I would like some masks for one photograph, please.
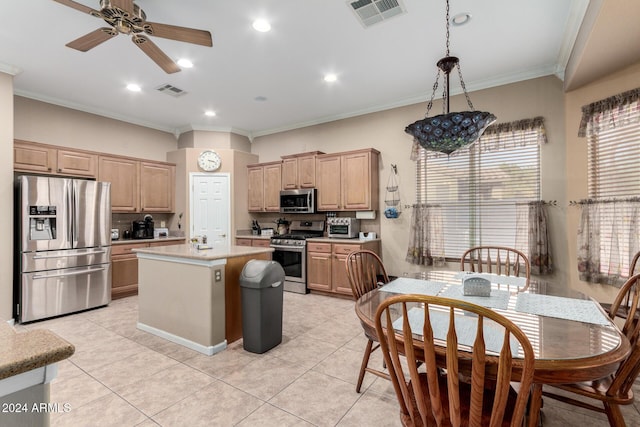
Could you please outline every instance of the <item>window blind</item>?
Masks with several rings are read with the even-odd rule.
[[[587,127],[588,145],[588,189],[589,197],[599,203],[597,214],[600,233],[599,259],[608,261],[600,263],[600,273],[607,275],[619,275],[628,278],[630,270],[630,260],[634,254],[636,245],[633,240],[639,238],[635,234],[634,224],[640,220],[638,205],[640,193],[640,131],[640,101],[637,100],[626,105],[613,107],[594,116]]]
[[[541,128],[494,133],[481,137],[476,143],[449,156],[421,149],[417,161],[416,186],[418,203],[437,204],[442,208],[445,254],[446,258],[460,258],[464,251],[472,246],[493,245],[516,247],[516,204],[540,199],[540,135],[545,131]]]

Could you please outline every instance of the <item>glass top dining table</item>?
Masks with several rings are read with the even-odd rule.
[[[533,346],[536,358],[535,365],[534,382],[539,384],[568,383],[591,380],[604,377],[614,372],[619,364],[630,352],[629,342],[598,304],[587,296],[571,289],[542,281],[531,280],[528,286],[518,286],[511,283],[492,283],[491,297],[475,297],[468,301],[487,306],[510,319],[524,331]],[[416,293],[414,289],[423,289],[427,294],[464,299],[461,282],[461,272],[447,271],[422,272],[417,278],[400,278],[364,295],[356,301],[355,310],[364,328],[375,335],[375,313],[381,302],[400,293]]]

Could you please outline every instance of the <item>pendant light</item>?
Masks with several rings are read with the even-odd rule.
[[[438,72],[433,88],[433,92],[429,101],[424,119],[419,120],[407,126],[404,131],[413,136],[415,141],[426,150],[444,153],[448,155],[459,149],[475,142],[482,134],[486,128],[496,120],[496,116],[488,112],[475,111],[464,83],[461,72],[458,57],[450,56],[449,45],[449,0],[446,0],[446,56],[437,62]],[[457,68],[462,88],[469,107],[469,111],[455,112],[449,112],[450,83],[449,79],[451,71]],[[427,117],[432,107],[441,72],[443,73],[445,85],[443,96],[443,114],[432,117]]]

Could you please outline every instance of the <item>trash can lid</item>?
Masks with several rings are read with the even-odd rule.
[[[261,288],[276,287],[284,283],[285,273],[280,264],[274,261],[258,260],[251,260],[245,264],[239,279],[241,287],[250,288]]]

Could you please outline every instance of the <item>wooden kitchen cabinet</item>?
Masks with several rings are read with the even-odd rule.
[[[315,188],[316,184],[316,156],[323,153],[319,151],[304,153],[292,155],[282,156],[282,189]]]
[[[131,250],[141,248],[172,245],[183,244],[185,240],[172,240],[170,241],[138,242],[123,244],[112,245],[112,282],[111,295],[112,299],[117,299],[138,294],[138,260],[136,254]]]
[[[76,176],[90,178],[95,178],[97,174],[97,164],[98,154],[87,152],[80,150],[71,150],[45,144],[41,144],[18,140],[14,140],[14,170],[18,171],[43,173],[55,175]]]
[[[168,164],[140,162],[140,208],[141,212],[175,212],[175,166]]]
[[[366,249],[371,250],[379,254],[380,252],[380,240],[373,240],[371,241],[358,241],[358,243],[339,243],[311,242],[307,241],[307,285],[310,290],[318,291],[325,294],[340,295],[353,297],[350,284],[347,276],[345,263],[348,254],[355,250]]]
[[[282,172],[281,161],[250,165],[247,167],[248,179],[248,210],[251,212],[279,212],[279,195],[282,184]]]
[[[332,292],[332,264],[331,243],[311,243],[307,242],[307,287],[311,290],[315,290],[327,292]]]
[[[248,237],[244,238],[236,238],[236,246],[243,246],[264,247],[270,247],[270,239],[260,238],[255,238]]]
[[[318,211],[343,211],[374,210],[378,208],[379,178],[378,166],[379,152],[373,149],[366,149],[326,155],[320,155],[316,157],[316,171],[318,195]]]
[[[143,161],[124,157],[110,156],[99,156],[98,180],[111,182],[111,192],[112,212],[118,213],[131,212],[157,213],[162,212],[170,213],[175,211],[175,165],[167,163]]]
[[[135,160],[118,157],[100,156],[98,178],[101,181],[106,181],[111,183],[111,196],[112,212],[139,212],[139,190],[140,192],[139,173],[140,163]]]

